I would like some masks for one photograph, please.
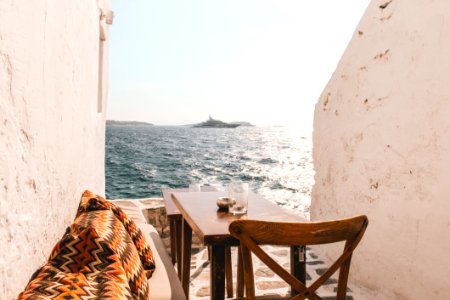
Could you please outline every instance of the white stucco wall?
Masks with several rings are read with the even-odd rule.
[[[368,215],[370,222],[366,235],[355,254],[351,269],[351,281],[360,283],[377,291],[374,295],[386,293],[388,299],[450,299],[450,66],[450,0],[399,0],[385,1],[373,0],[357,28],[352,39],[337,68],[316,105],[313,140],[313,155],[316,174],[312,196],[311,219],[329,219],[361,214]]]
[[[97,0],[15,0],[0,2],[0,299],[14,299],[25,286],[33,272],[45,261],[53,246],[73,219],[82,192],[87,189],[104,194],[104,129],[105,113],[98,113],[99,35],[99,10]]]

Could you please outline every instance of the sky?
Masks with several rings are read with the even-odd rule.
[[[189,124],[205,121],[209,116],[226,122],[247,121],[259,126],[298,126],[307,130],[312,128],[314,106],[336,67],[370,0],[316,0],[312,1],[296,0],[130,0],[113,0],[114,22],[110,29],[110,85],[107,112],[107,119],[149,122],[158,125],[176,125]]]

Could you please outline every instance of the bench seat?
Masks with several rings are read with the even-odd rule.
[[[149,299],[154,300],[182,300],[186,298],[179,279],[175,269],[164,245],[156,229],[150,224],[148,224],[142,212],[142,209],[138,203],[135,204],[133,200],[125,201],[121,200],[119,201],[110,201],[122,209],[136,224],[140,228],[152,250],[155,264],[155,270],[151,278],[148,280],[150,293],[149,294]]]

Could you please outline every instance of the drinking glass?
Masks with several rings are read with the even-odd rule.
[[[248,209],[248,198],[249,188],[248,183],[243,182],[239,181],[235,181],[229,184],[228,195],[231,199],[229,205],[229,212],[235,214],[245,214]]]

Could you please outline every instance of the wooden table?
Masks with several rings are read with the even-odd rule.
[[[178,189],[162,189],[164,204],[165,202],[166,212],[169,220],[170,236],[171,256],[173,264],[177,263],[177,269],[179,278],[181,279],[181,239],[182,217],[181,213],[175,205],[172,200],[172,193],[177,192],[189,192],[189,188],[182,188]],[[202,186],[201,189],[202,192],[217,192],[217,188],[210,186]]]
[[[305,220],[292,212],[281,207],[251,192],[249,196],[248,212],[244,215],[234,215],[221,211],[217,211],[216,199],[221,196],[225,196],[225,192],[210,192],[206,193],[198,192],[173,192],[172,197],[174,203],[182,215],[182,235],[181,239],[182,243],[182,281],[183,287],[188,294],[189,288],[190,268],[192,237],[192,230],[196,233],[205,246],[211,247],[211,274],[210,278],[211,294],[211,299],[224,299],[225,285],[225,248],[239,245],[238,240],[234,238],[229,234],[228,227],[233,220],[240,219],[249,219],[271,221],[297,222]],[[291,273],[305,283],[305,258],[303,246],[291,247]]]

